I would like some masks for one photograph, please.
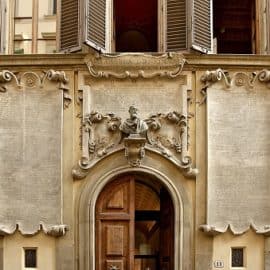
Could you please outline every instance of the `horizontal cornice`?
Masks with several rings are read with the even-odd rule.
[[[249,69],[270,67],[270,55],[234,55],[230,54],[224,55],[219,54],[215,55],[207,55],[197,54],[184,54],[184,56],[187,61],[184,67],[184,70],[209,69],[221,68],[242,69]],[[83,60],[87,54],[83,53],[75,53],[71,54],[45,54],[13,55],[0,55],[0,69],[10,68],[11,69],[16,67],[20,69],[29,66],[38,68],[47,67],[58,67],[66,70],[83,69],[87,69],[87,68]]]

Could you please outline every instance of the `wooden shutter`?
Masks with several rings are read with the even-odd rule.
[[[270,54],[270,1],[268,1],[270,0],[266,1],[266,26],[265,24],[266,29],[267,39],[267,53]]]
[[[212,9],[211,0],[193,0],[192,24],[192,47],[193,49],[198,50],[204,53],[211,51],[212,35],[212,30],[211,19]]]
[[[0,53],[4,53],[5,51],[5,42],[6,22],[6,4],[5,0],[0,0]]]
[[[186,4],[186,0],[167,0],[166,13],[167,20],[166,35],[167,51],[174,51],[183,50],[187,49],[187,27]]]
[[[58,43],[59,50],[62,51],[69,52],[79,50],[81,49],[81,22],[80,5],[82,0],[61,0],[58,6],[58,10],[60,15],[59,18],[60,18],[59,27],[60,33]]]
[[[122,177],[106,185],[99,197],[96,206],[96,270],[122,270],[133,269],[134,257],[134,198],[135,182],[133,177]]]
[[[86,4],[87,4],[86,8],[87,12],[86,23],[85,40],[86,44],[90,45],[91,46],[100,51],[105,52],[106,42],[106,0],[88,0]]]

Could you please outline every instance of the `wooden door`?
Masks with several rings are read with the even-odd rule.
[[[96,270],[133,270],[134,260],[134,202],[135,184],[134,177],[130,176],[126,176],[115,180],[106,186],[99,196],[96,206]]]
[[[173,270],[174,264],[174,209],[172,201],[168,192],[168,191],[162,188],[160,194],[160,254],[159,258],[160,258],[159,264],[160,266],[160,270]]]

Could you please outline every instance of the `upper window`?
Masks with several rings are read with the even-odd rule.
[[[112,1],[104,0],[62,0],[60,6],[60,24],[59,47],[61,51],[72,51],[79,50],[83,42],[102,52],[139,52],[150,51],[154,52],[175,51],[186,51],[192,48],[203,52],[207,52],[211,50],[211,0],[149,0],[145,1],[141,0],[116,0]],[[84,13],[80,12],[85,9]]]
[[[269,27],[270,5],[268,0],[263,8],[256,0],[245,0],[239,1],[231,0],[225,1],[219,0],[106,0],[60,0],[60,31],[58,43],[59,50],[68,52],[80,50],[83,43],[88,45],[102,52],[150,52],[183,51],[197,50],[204,53],[210,52],[240,54],[265,53],[270,51],[270,32]]]
[[[256,35],[255,18],[256,20],[255,11],[255,5],[254,0],[240,0],[242,1],[229,0],[225,1],[221,0],[216,0],[213,2],[214,22],[214,37],[216,38],[217,50],[218,53],[228,53],[247,54],[256,53],[256,43],[255,41]]]
[[[5,0],[0,0],[0,53],[4,53],[5,51],[5,38],[6,18],[6,4]]]

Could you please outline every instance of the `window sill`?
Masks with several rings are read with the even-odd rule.
[[[56,14],[50,14],[52,15],[46,14],[48,15],[44,15],[44,18],[49,20],[56,19]]]

